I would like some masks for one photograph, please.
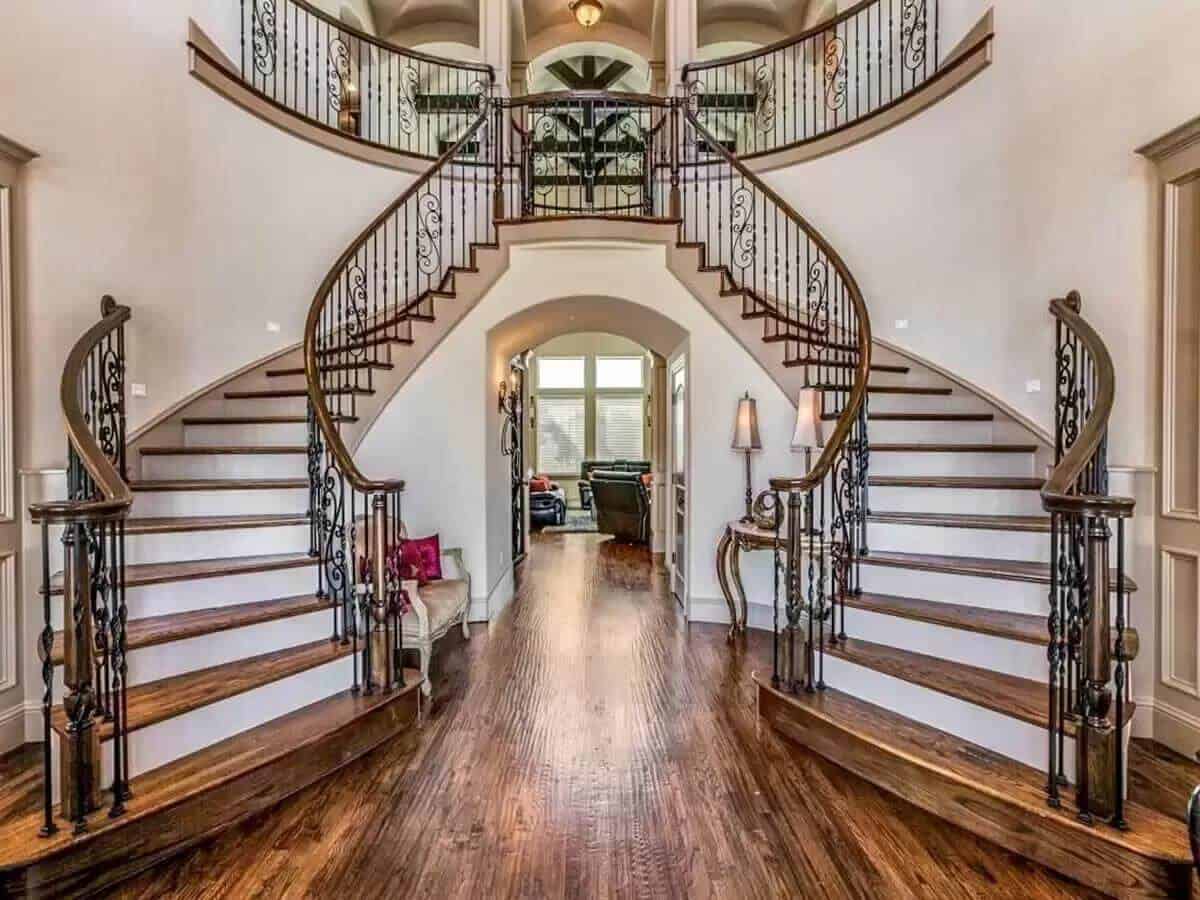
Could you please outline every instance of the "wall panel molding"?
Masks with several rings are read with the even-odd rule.
[[[17,656],[18,652],[17,643],[18,637],[16,604],[17,590],[17,553],[9,553],[0,557],[0,693],[18,685]]]
[[[1163,684],[1195,697],[1200,697],[1200,553],[1190,548],[1163,545],[1160,550],[1162,611],[1160,640],[1161,652],[1161,679]],[[1178,645],[1181,640],[1187,649],[1182,651]]]

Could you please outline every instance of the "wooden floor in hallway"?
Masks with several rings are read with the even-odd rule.
[[[434,664],[435,693],[420,732],[379,750],[265,814],[125,884],[122,897],[517,898],[1046,898],[1095,896],[1088,891],[916,809],[756,725],[749,673],[766,667],[770,637],[756,632],[731,649],[720,626],[687,624],[647,551],[594,534],[535,534],[531,554],[520,569],[516,601],[488,628],[476,627],[469,643],[456,634],[445,638]]]

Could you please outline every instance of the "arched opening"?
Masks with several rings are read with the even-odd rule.
[[[673,428],[671,400],[667,372],[671,363],[685,356],[688,332],[676,322],[647,306],[613,297],[564,297],[524,309],[494,326],[486,336],[491,383],[522,391],[507,404],[497,403],[497,432],[504,436],[498,460],[488,465],[488,553],[497,553],[505,540],[512,543],[514,560],[526,553],[559,553],[582,544],[611,543],[623,545],[613,550],[649,577],[658,553],[669,571],[683,568],[685,556],[671,551],[685,545],[679,527],[687,522],[666,514],[673,483],[686,476],[671,463],[688,457],[677,445],[687,437],[686,427]]]

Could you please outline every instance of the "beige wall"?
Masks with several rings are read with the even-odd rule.
[[[1152,4],[1098,3],[1093,0],[1003,0],[995,5],[994,63],[988,70],[941,103],[891,131],[841,153],[765,177],[819,228],[844,257],[865,291],[875,334],[936,361],[999,397],[1044,426],[1052,425],[1052,330],[1046,300],[1075,288],[1082,292],[1085,313],[1112,348],[1119,381],[1110,459],[1116,464],[1151,464],[1155,442],[1155,327],[1157,259],[1153,247],[1159,206],[1150,164],[1134,153],[1135,148],[1200,112],[1200,29],[1195,0],[1164,0]],[[943,36],[951,38],[991,3],[963,0],[943,6]],[[1029,379],[1041,380],[1041,393],[1025,393]]]
[[[185,45],[189,15],[237,58],[237,3],[232,0],[111,0],[100,5],[49,0],[6,6],[0,31],[0,133],[40,151],[41,157],[25,167],[24,217],[28,232],[24,263],[28,300],[16,326],[18,341],[34,355],[17,380],[18,403],[29,412],[17,454],[24,468],[61,464],[66,450],[56,400],[62,362],[71,343],[98,318],[100,295],[110,293],[133,308],[128,381],[147,384],[147,397],[130,399],[130,423],[134,428],[182,397],[250,361],[298,341],[312,293],[332,262],[367,222],[412,180],[410,175],[354,162],[277,130],[235,107],[188,75]],[[267,322],[279,323],[280,332],[267,331]]]

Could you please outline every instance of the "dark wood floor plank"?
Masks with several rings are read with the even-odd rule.
[[[468,643],[453,633],[439,643],[434,665],[435,694],[419,735],[403,737],[265,814],[126,884],[116,896],[132,898],[318,897],[393,898],[680,898],[857,898],[1011,898],[1017,900],[1097,896],[1089,891],[923,812],[758,725],[751,672],[769,661],[770,636],[753,632],[730,648],[723,627],[686,623],[648,553],[593,534],[535,535],[530,555],[518,573],[518,597],[490,627],[476,626]]]

